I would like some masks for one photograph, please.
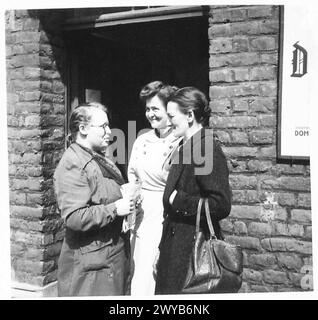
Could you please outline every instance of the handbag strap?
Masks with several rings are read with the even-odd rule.
[[[198,234],[200,225],[200,218],[203,201],[203,198],[200,198],[199,201],[197,209],[196,224],[196,234]]]
[[[208,225],[210,233],[212,238],[215,238],[216,237],[212,222],[210,214],[209,203],[208,204],[208,199],[204,199],[205,203],[205,212]]]
[[[199,201],[197,209],[196,224],[196,234],[199,232],[200,222],[201,211],[203,202],[204,200],[205,209],[205,213],[208,226],[211,237],[214,238],[216,237],[210,214],[208,199],[204,198],[200,198]]]

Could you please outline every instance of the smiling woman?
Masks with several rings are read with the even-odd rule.
[[[160,245],[160,253],[157,266],[156,294],[182,294],[189,266],[192,262],[191,257],[196,231],[196,221],[197,209],[199,212],[202,230],[208,237],[207,220],[205,216],[205,209],[201,210],[199,204],[201,199],[206,199],[211,211],[211,219],[217,238],[222,238],[219,221],[229,215],[231,207],[231,193],[229,183],[229,174],[226,159],[218,142],[214,140],[212,130],[206,129],[211,111],[205,95],[199,90],[193,87],[186,87],[178,90],[170,97],[167,107],[169,116],[174,129],[173,134],[177,137],[182,137],[182,142],[172,158],[172,163],[167,180],[163,197],[164,215],[163,230]],[[197,154],[204,155],[204,163],[197,161]],[[174,161],[178,159],[183,161]],[[203,171],[199,169],[208,169]]]
[[[202,92],[197,89],[193,87],[188,87],[177,90],[177,92],[173,94],[169,101],[167,105],[167,113],[172,125],[174,129],[174,135],[177,137],[183,137],[187,140],[197,131],[201,129],[202,127],[207,126],[211,111],[207,100],[205,96]]]
[[[163,101],[156,95],[155,97],[149,98],[146,102],[146,107],[145,111],[146,117],[148,120],[152,128],[157,130],[163,130],[167,129],[168,125],[170,124],[167,115],[166,111],[166,107]]]
[[[168,172],[164,164],[168,156],[176,146],[178,139],[173,136],[169,120],[166,111],[166,103],[169,97],[177,88],[164,84],[160,81],[154,81],[144,86],[140,93],[140,97],[145,106],[145,115],[153,130],[139,136],[134,143],[129,163],[128,172],[128,177],[130,181],[140,180],[142,187],[141,193],[143,197],[142,210],[137,217],[131,241],[134,266],[134,272],[132,280],[131,291],[132,295],[153,295],[155,288],[155,279],[153,273],[153,264],[155,260],[161,235],[162,228],[163,212],[162,197]]]

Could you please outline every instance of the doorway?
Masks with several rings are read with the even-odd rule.
[[[141,129],[150,128],[144,116],[144,109],[139,100],[139,91],[148,82],[158,80],[180,87],[189,86],[196,86],[209,97],[209,52],[208,29],[208,17],[200,16],[167,20],[117,25],[87,30],[79,30],[68,32],[67,37],[70,66],[69,105],[69,111],[77,104],[90,100],[98,100],[109,107],[110,111],[111,127],[121,129],[126,135],[128,131],[128,121],[136,121],[137,134]]]

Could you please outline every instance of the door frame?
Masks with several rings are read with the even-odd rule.
[[[156,8],[148,8],[146,9],[125,11],[113,13],[108,13],[97,16],[96,15],[92,16],[79,17],[67,19],[61,28],[66,31],[68,30],[91,29],[122,24],[149,22],[173,19],[206,16],[209,14],[210,6],[202,5],[200,6],[164,6]]]
[[[210,6],[205,5],[197,6],[191,5],[193,6],[165,6],[154,8],[141,9],[135,10],[132,6],[132,10],[113,13],[108,13],[97,16],[95,15],[80,17],[66,19],[61,28],[64,32],[80,30],[92,30],[98,28],[127,24],[180,19],[198,17],[208,17],[210,9]],[[79,70],[79,62],[76,55],[68,53],[67,75],[68,79],[66,89],[66,107],[65,136],[69,135],[69,118],[72,111],[78,103],[80,99],[80,83],[78,78]],[[65,143],[65,147],[67,147],[67,140]]]

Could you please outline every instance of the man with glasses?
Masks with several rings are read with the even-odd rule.
[[[105,158],[105,151],[108,146],[111,132],[106,107],[97,103],[90,103],[76,107],[70,116],[70,129],[72,142],[60,161],[54,175],[54,183],[58,206],[65,223],[65,236],[58,264],[58,296],[89,296],[122,295],[129,294],[129,277],[130,267],[129,234],[121,233],[123,216],[130,214],[134,208],[134,201],[129,198],[122,198],[120,186],[125,182],[119,170],[109,159]]]

